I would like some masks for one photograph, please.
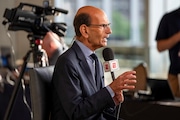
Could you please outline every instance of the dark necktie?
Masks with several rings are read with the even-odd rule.
[[[100,72],[99,67],[99,62],[97,57],[96,54],[92,53],[94,54],[91,54],[91,57],[94,59],[95,63],[95,76],[96,86],[97,84],[100,80],[99,78],[100,78],[99,74],[98,73]]]

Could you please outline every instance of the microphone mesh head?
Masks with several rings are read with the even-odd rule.
[[[114,59],[114,55],[112,49],[110,48],[105,48],[103,51],[103,57],[105,61],[113,60]]]

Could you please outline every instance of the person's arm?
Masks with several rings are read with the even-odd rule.
[[[170,37],[166,39],[158,40],[157,43],[157,48],[159,52],[162,52],[163,51],[171,48],[180,41],[180,32],[177,33]]]

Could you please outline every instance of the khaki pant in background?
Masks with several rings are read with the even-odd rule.
[[[168,77],[168,81],[171,89],[174,96],[175,97],[180,97],[180,91],[179,84],[178,75],[169,74]],[[179,76],[179,78],[180,78],[180,77]]]

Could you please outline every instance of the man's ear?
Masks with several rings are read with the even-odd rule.
[[[87,38],[88,37],[88,33],[87,26],[84,24],[83,23],[80,27],[80,31],[83,37]]]

